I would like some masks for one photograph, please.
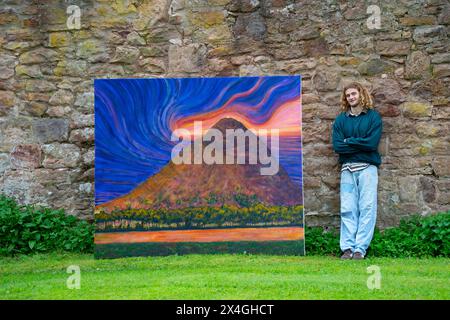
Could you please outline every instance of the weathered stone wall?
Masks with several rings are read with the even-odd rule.
[[[357,80],[369,86],[375,98],[376,106],[383,117],[384,127],[380,149],[383,156],[379,186],[379,227],[397,224],[401,217],[417,212],[424,214],[450,209],[450,55],[449,51],[450,5],[447,0],[323,1],[259,0],[140,0],[2,1],[0,17],[0,192],[13,196],[23,203],[33,203],[65,208],[69,213],[88,218],[92,216],[94,180],[94,148],[93,79],[109,77],[172,77],[301,74],[303,79],[304,181],[307,223],[311,225],[337,225],[339,221],[339,167],[331,146],[331,124],[339,111],[338,104],[340,90],[346,81]],[[81,29],[68,29],[66,9],[71,3],[81,7]],[[369,29],[367,7],[375,3],[381,10],[381,29]]]

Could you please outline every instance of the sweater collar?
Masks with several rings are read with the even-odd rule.
[[[346,113],[346,117],[347,116],[357,117],[357,116],[352,114],[351,112],[351,108],[350,108],[346,111],[345,115]],[[363,108],[363,111],[362,109],[360,116],[363,113],[367,113],[368,111],[368,109],[367,108]]]

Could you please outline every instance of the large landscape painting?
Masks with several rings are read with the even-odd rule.
[[[304,255],[304,228],[302,174],[301,81],[300,76],[275,76],[267,77],[139,79],[95,79],[95,217],[96,221],[95,254],[97,258],[198,253],[259,253]]]

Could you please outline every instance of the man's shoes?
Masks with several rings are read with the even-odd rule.
[[[353,257],[353,253],[352,253],[351,249],[346,249],[341,257],[341,259],[345,260],[350,259]]]
[[[364,255],[363,254],[359,252],[355,252],[353,255],[353,259],[356,260],[362,260],[364,259]]]

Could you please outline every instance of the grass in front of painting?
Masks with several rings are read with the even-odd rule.
[[[49,254],[11,258],[0,258],[0,299],[257,299],[450,299],[450,268],[449,259],[441,258],[417,259],[369,258],[362,261],[342,261],[335,257],[306,256],[235,255],[229,254],[126,258],[110,260],[95,260],[92,255],[56,254]],[[66,282],[69,276],[66,269],[72,265],[79,266],[81,274],[81,289],[67,289]],[[368,278],[372,275],[367,272],[368,266],[378,266],[381,273],[381,289],[369,289],[367,285]]]

